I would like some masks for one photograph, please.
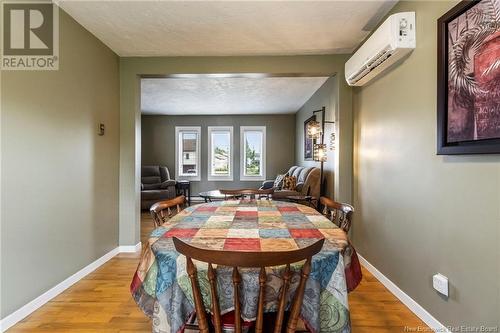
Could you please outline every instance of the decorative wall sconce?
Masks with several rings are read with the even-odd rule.
[[[313,145],[313,160],[321,163],[320,172],[320,193],[321,197],[324,193],[323,170],[323,165],[327,160],[327,146],[324,142],[325,124],[334,124],[334,122],[325,120],[326,109],[327,108],[323,107],[319,110],[313,111],[313,114],[317,113],[321,113],[321,122],[311,121],[307,128],[307,133],[308,137],[319,140],[319,143]],[[334,150],[335,136],[334,132],[330,138],[330,143],[331,147],[330,149]]]
[[[331,133],[330,138],[330,151],[331,151],[335,150],[336,138],[336,137],[335,133]]]
[[[314,147],[313,157],[314,161],[321,162],[326,162],[327,160],[327,151],[326,153],[327,148],[326,144],[315,144]]]
[[[312,139],[319,140],[321,136],[322,132],[321,124],[318,122],[313,120],[308,123],[307,134],[310,139]]]

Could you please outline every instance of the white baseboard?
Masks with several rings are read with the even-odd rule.
[[[434,317],[420,305],[383,274],[378,270],[363,257],[358,253],[358,256],[361,264],[389,290],[393,294],[407,307],[418,317],[432,329],[433,331],[443,333],[451,333],[451,331]]]
[[[142,248],[142,243],[140,242],[135,245],[131,245],[121,246],[118,247],[120,253],[134,253],[140,251]]]
[[[115,248],[66,279],[22,307],[0,320],[0,332],[4,332],[11,327],[29,315],[49,301],[95,270],[121,252],[126,253],[136,252],[141,250],[141,241],[138,244],[129,246],[120,246]]]

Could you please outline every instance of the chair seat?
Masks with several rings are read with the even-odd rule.
[[[235,324],[234,315],[234,311],[231,311],[221,316],[222,329],[226,332],[233,332]],[[195,313],[187,322],[184,329],[184,333],[199,332],[197,317]],[[242,332],[248,332],[255,325],[255,321],[242,321]],[[213,317],[207,312],[207,316],[211,317],[211,323],[213,329]]]
[[[263,332],[273,332],[276,319],[276,313],[272,312],[273,313],[265,313],[264,316],[264,321]],[[304,321],[299,317],[298,319],[297,326],[295,332],[298,333],[306,333],[310,332],[307,328]],[[290,313],[287,310],[285,313],[285,318],[284,322],[286,323],[288,321]],[[285,333],[287,328],[285,323],[282,327],[282,332]]]
[[[221,316],[222,327],[225,332],[232,332],[234,329],[234,310]],[[264,316],[264,327],[268,330],[264,330],[265,332],[269,331],[272,332],[274,326],[276,314],[274,313],[266,313]],[[194,316],[188,324],[185,329],[184,333],[198,332],[196,317]],[[307,328],[303,320],[299,318],[297,326],[296,333],[303,333],[310,332]],[[242,331],[245,332],[252,331],[253,326],[255,325],[255,321],[242,321]],[[285,312],[285,316],[288,317],[288,312]],[[285,327],[287,326],[283,327],[283,331],[287,328]],[[213,318],[212,323],[213,325]]]
[[[224,330],[231,331],[234,327],[235,320],[234,311],[231,311],[221,316],[222,327]],[[250,328],[254,326],[255,322],[253,321],[242,321],[242,331],[245,332],[249,330]]]

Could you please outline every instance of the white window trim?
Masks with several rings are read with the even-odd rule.
[[[197,126],[176,126],[175,129],[175,174],[177,180],[181,180],[200,181],[201,179],[201,127]],[[198,139],[197,150],[197,176],[179,176],[179,146],[180,144],[179,139],[179,135],[181,131],[186,131],[197,132]]]
[[[266,147],[267,143],[266,138],[266,126],[240,126],[240,180],[249,181],[262,181],[266,180]],[[245,131],[261,131],[263,135],[262,136],[263,140],[262,145],[262,154],[261,158],[262,164],[262,175],[256,176],[252,176],[244,175],[245,159],[245,148],[244,135]]]
[[[233,127],[231,126],[209,126],[208,129],[207,141],[208,143],[208,152],[207,175],[207,181],[234,181],[233,175],[234,165],[233,167],[234,154]],[[229,131],[230,135],[230,150],[229,171],[229,175],[225,176],[219,176],[211,174],[212,162],[212,138],[211,136],[213,132],[219,132],[221,131]]]

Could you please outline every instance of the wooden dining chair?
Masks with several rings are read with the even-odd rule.
[[[172,199],[157,202],[151,206],[150,211],[151,216],[152,216],[155,228],[159,226],[168,221],[168,220],[172,215],[171,208],[176,206],[178,214],[182,210],[181,207],[185,204],[186,200],[185,196],[181,195]]]
[[[235,197],[243,197],[248,196],[252,199],[255,199],[257,195],[259,199],[265,196],[267,200],[271,199],[274,192],[274,189],[270,188],[272,189],[221,189],[219,190],[221,194],[225,195],[225,199],[227,200],[228,198]]]
[[[320,197],[320,202],[323,207],[323,214],[334,223],[346,232],[348,232],[351,226],[352,220],[352,215],[355,209],[351,205],[343,203],[339,203],[327,197]]]
[[[212,264],[233,267],[232,276],[234,299],[234,321],[235,333],[242,333],[240,294],[239,286],[241,282],[241,278],[238,268],[260,268],[259,277],[259,288],[257,316],[255,326],[255,333],[263,333],[265,289],[267,277],[265,267],[286,265],[285,271],[283,275],[283,285],[280,292],[278,309],[275,322],[274,333],[281,333],[284,320],[287,295],[292,274],[289,264],[306,260],[302,268],[299,284],[296,290],[290,309],[289,319],[287,323],[286,333],[292,333],[296,330],[304,294],[306,281],[310,273],[312,256],[319,252],[323,248],[324,238],[305,248],[289,251],[261,252],[245,252],[202,249],[194,247],[174,237],[173,242],[177,251],[187,257],[187,272],[190,279],[199,329],[201,333],[209,333],[209,326],[199,286],[197,271],[193,259],[203,262],[208,263],[208,279],[210,284],[211,302],[211,310],[213,314],[213,324],[216,333],[222,333],[221,312],[218,297],[216,271]]]

